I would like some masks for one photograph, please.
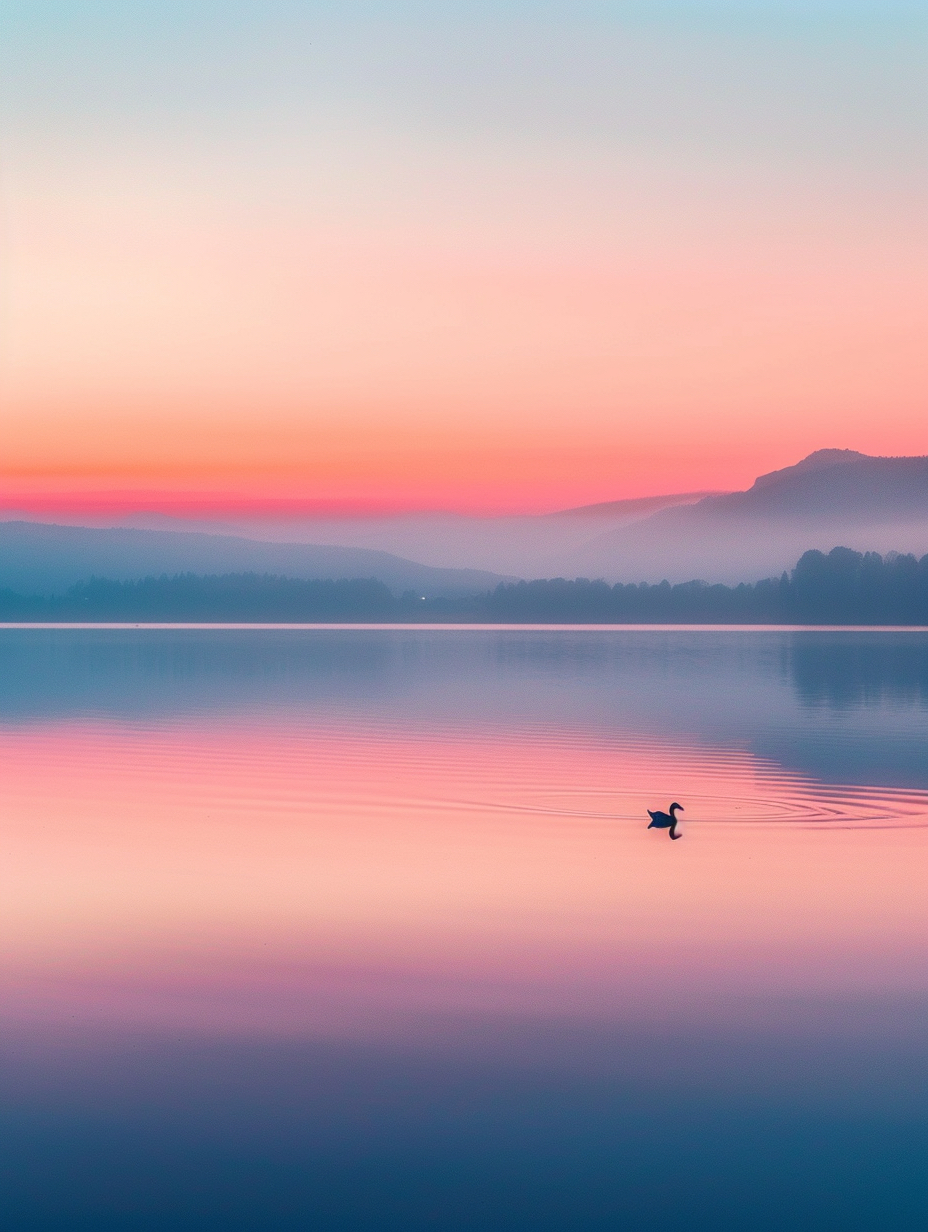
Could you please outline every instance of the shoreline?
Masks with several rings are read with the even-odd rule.
[[[84,622],[24,622],[0,621],[0,630],[90,630],[279,631],[305,631],[490,632],[498,631],[539,632],[776,632],[917,633],[928,634],[928,625],[796,624],[651,623],[604,624],[586,623],[407,622],[247,622],[195,621],[182,622],[110,621]]]

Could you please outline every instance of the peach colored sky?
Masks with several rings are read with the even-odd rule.
[[[928,251],[918,106],[927,27],[904,5],[822,8],[814,23],[786,4],[748,5],[750,20],[715,4],[583,6],[570,16],[547,6],[504,4],[495,18],[472,6],[375,5],[348,24],[329,6],[194,6],[116,20],[112,3],[7,21],[2,326],[0,503],[9,510],[88,495],[149,505],[219,494],[227,501],[278,498],[369,508],[543,509],[679,490],[734,488],[825,445],[885,454],[928,453]]]

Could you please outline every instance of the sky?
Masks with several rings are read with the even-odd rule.
[[[99,501],[142,508],[293,501],[315,509],[528,512],[677,491],[735,489],[822,446],[885,454],[928,454],[928,163],[928,7],[899,0],[734,0],[390,3],[277,0],[0,0],[0,503],[9,508]]]

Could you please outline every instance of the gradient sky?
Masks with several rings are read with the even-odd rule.
[[[276,0],[3,0],[0,15],[3,162],[0,231],[0,383],[4,501],[105,492],[276,497],[383,507],[535,510],[677,490],[731,488],[826,445],[886,454],[928,453],[927,10],[922,2],[723,2],[395,3]]]

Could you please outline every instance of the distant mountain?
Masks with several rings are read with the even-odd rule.
[[[430,597],[453,597],[487,591],[504,578],[600,578],[610,581],[686,582],[694,578],[727,583],[750,582],[788,570],[807,549],[843,545],[859,551],[910,552],[921,558],[928,550],[928,457],[873,457],[852,450],[821,449],[789,467],[760,476],[747,491],[724,494],[687,493],[604,503],[539,516],[477,517],[442,513],[332,519],[255,520],[223,525],[171,521],[172,530],[146,528],[96,529],[46,525],[35,522],[0,523],[0,586],[20,592],[58,592],[93,575],[125,580],[166,573],[226,574],[256,572],[300,579],[377,578],[398,594],[410,588]]]
[[[0,527],[0,586],[24,594],[57,594],[93,575],[121,581],[188,572],[202,574],[265,573],[298,579],[331,579],[376,578],[398,594],[412,589],[427,597],[454,597],[486,592],[505,578],[488,571],[429,567],[381,551],[320,545],[262,542],[257,540],[204,533],[129,529],[97,529],[28,522],[1,522]]]
[[[748,491],[708,497],[692,505],[664,509],[628,527],[608,531],[588,541],[579,552],[551,557],[548,575],[604,577],[608,580],[684,581],[695,576],[714,581],[737,582],[783,571],[808,548],[841,543],[858,550],[913,552],[920,557],[928,548],[928,457],[873,457],[848,450],[826,449],[814,452],[796,465],[761,476]]]
[[[627,521],[636,520],[663,509],[683,505],[691,505],[707,497],[722,494],[714,491],[702,490],[694,492],[628,499],[604,502],[567,509],[543,516],[548,519],[599,517]]]
[[[826,449],[816,450],[796,464],[762,475],[755,480],[753,490],[779,483],[788,476],[824,470],[830,467],[865,459],[869,456],[856,451],[844,449]]]
[[[121,521],[122,527],[155,531],[191,532],[282,544],[310,544],[387,553],[440,569],[463,569],[485,571],[508,576],[537,577],[548,571],[553,557],[569,556],[597,536],[640,520],[661,509],[698,501],[708,493],[694,492],[608,502],[541,515],[480,516],[439,512],[413,512],[389,515],[344,517],[320,516],[241,517],[234,520],[199,520],[168,517],[163,514],[134,514]]]
[[[819,450],[796,465],[759,477],[748,491],[711,498],[699,506],[716,517],[721,513],[796,519],[819,518],[849,520],[855,523],[895,522],[898,518],[928,518],[928,457],[873,457],[845,450]]]

